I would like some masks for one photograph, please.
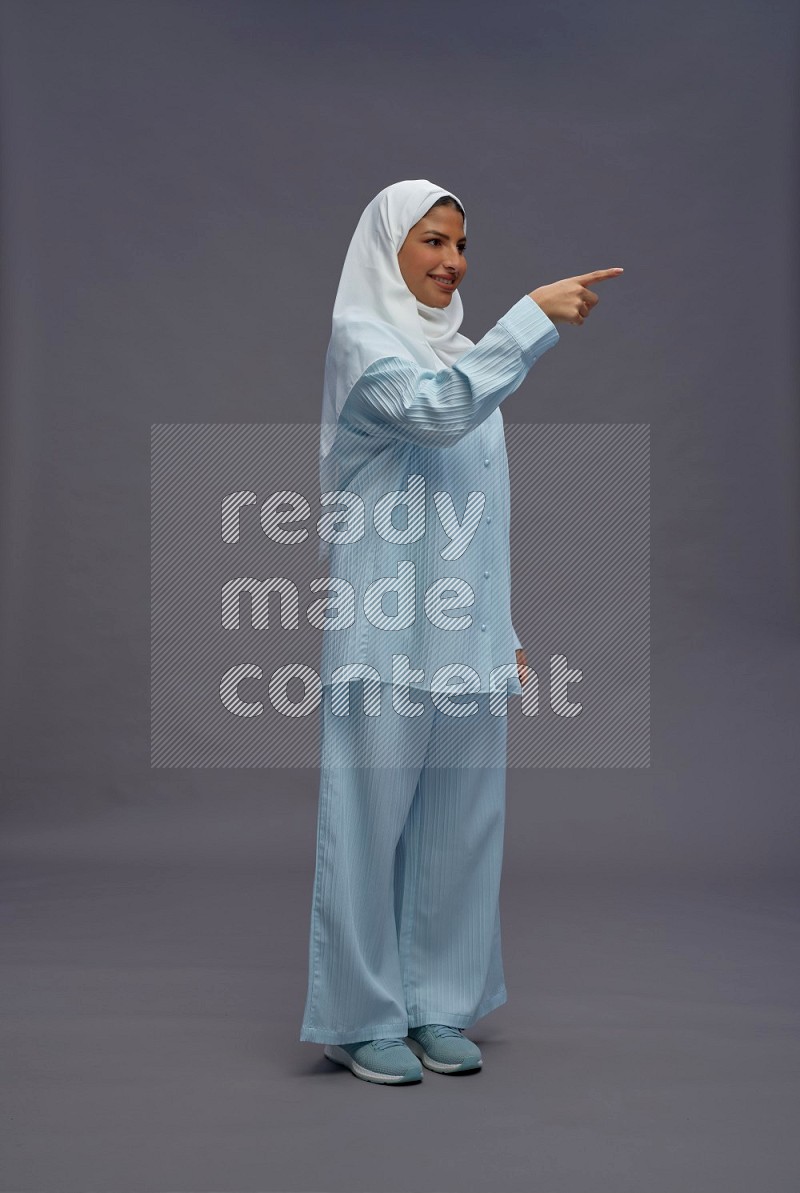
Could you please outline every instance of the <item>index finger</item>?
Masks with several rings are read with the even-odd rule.
[[[610,269],[593,271],[583,275],[577,275],[579,276],[575,279],[584,285],[590,284],[613,277],[619,276],[623,271],[623,267],[615,267]]]

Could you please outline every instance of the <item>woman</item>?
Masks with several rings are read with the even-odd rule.
[[[462,1032],[507,999],[501,956],[499,894],[504,829],[506,733],[505,694],[521,694],[527,663],[510,617],[508,474],[500,402],[517,389],[535,360],[560,339],[555,322],[582,323],[598,299],[587,285],[622,272],[608,269],[546,285],[522,297],[476,345],[459,332],[463,309],[458,289],[466,273],[466,216],[457,197],[424,179],[387,186],[366,206],[349,246],[335,301],[326,363],[320,448],[322,501],[337,508],[321,531],[335,594],[323,639],[322,757],[307,996],[300,1040],[325,1044],[325,1055],[367,1081],[395,1085],[422,1080],[422,1067],[447,1075],[481,1068],[481,1052]]]

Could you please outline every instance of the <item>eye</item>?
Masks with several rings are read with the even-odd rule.
[[[438,245],[442,243],[441,238],[435,237],[430,237],[423,242],[429,244]],[[460,254],[464,255],[466,248],[466,244],[459,244],[457,247]]]

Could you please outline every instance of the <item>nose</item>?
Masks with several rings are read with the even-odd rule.
[[[453,249],[448,252],[443,264],[444,268],[451,273],[459,273],[459,257],[457,251]]]

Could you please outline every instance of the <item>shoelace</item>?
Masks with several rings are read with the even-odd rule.
[[[459,1037],[462,1035],[461,1030],[447,1025],[437,1024],[429,1025],[429,1028],[437,1038],[452,1036]]]
[[[461,1037],[462,1033],[461,1029],[441,1024],[430,1024],[425,1026],[438,1038],[447,1037]],[[380,1050],[399,1045],[404,1046],[406,1040],[398,1038],[382,1038],[371,1041],[374,1048]]]

